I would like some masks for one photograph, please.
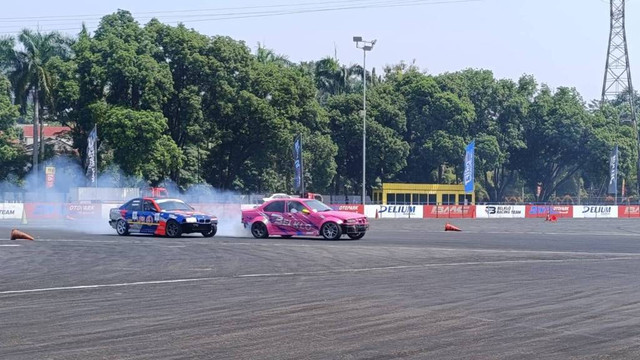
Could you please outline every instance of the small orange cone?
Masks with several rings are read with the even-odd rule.
[[[557,222],[557,218],[558,219],[556,215],[554,215],[548,214],[545,220],[546,221],[553,222]]]
[[[11,231],[11,235],[10,240],[17,240],[19,239],[32,240],[33,242],[34,238],[28,234],[16,229],[14,229]]]
[[[375,219],[378,219],[379,218],[379,214],[377,208],[375,214]]]
[[[448,223],[446,223],[445,227],[445,231],[463,231],[457,227],[452,225]]]

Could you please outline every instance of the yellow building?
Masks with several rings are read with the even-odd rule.
[[[375,204],[392,205],[436,205],[475,204],[475,193],[466,194],[464,190],[464,185],[434,184],[418,184],[396,183],[384,183],[380,189],[373,189],[373,201]]]

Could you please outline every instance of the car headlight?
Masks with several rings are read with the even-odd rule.
[[[185,219],[186,223],[196,223],[197,221],[198,220],[194,217],[189,217]]]
[[[349,223],[357,223],[357,219],[348,219],[344,222]]]

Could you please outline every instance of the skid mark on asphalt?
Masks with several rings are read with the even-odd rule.
[[[163,280],[122,283],[68,286],[45,288],[0,291],[0,295],[8,295],[59,291],[80,290],[88,290],[104,288],[156,285],[212,281],[225,279],[281,277],[330,275],[349,273],[357,273],[427,268],[440,268],[464,266],[496,266],[509,265],[532,264],[542,263],[561,264],[584,262],[593,262],[637,260],[637,257],[617,257],[613,258],[587,259],[532,260],[513,260],[478,262],[466,262],[394,266],[348,269],[338,269],[321,271],[301,272],[263,273],[237,275],[233,276],[224,276]]]

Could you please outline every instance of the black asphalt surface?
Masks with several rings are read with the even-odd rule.
[[[640,219],[561,220],[555,224],[541,220],[449,220],[463,232],[443,232],[445,220],[385,220],[373,220],[371,231],[362,240],[326,241],[319,239],[259,239],[216,236],[210,240],[193,234],[179,239],[144,236],[117,237],[114,231],[101,225],[0,223],[0,359],[502,359],[640,359]],[[36,241],[10,241],[7,236],[14,226],[36,236]]]

